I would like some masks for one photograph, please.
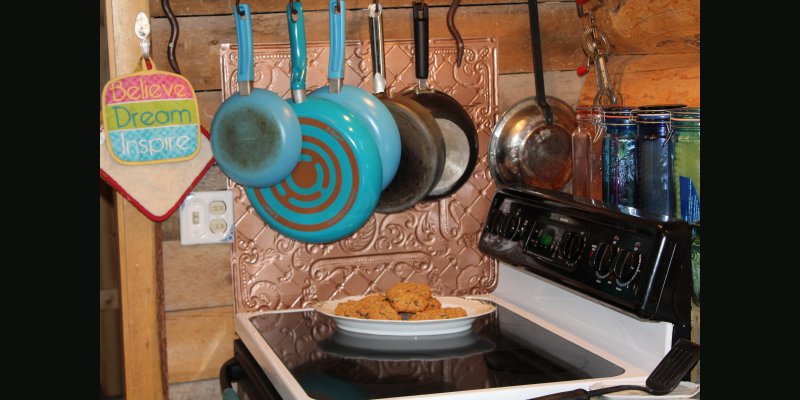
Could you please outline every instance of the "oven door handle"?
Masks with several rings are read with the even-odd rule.
[[[571,391],[563,392],[542,396],[527,400],[589,400],[590,398],[589,392],[583,389],[576,389]]]

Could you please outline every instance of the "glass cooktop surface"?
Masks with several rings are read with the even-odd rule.
[[[314,311],[304,311],[262,314],[249,319],[310,398],[322,400],[343,399],[352,400],[385,398],[584,379],[615,377],[625,372],[622,368],[497,304],[497,311],[476,319],[470,331],[454,334],[411,337],[366,335],[337,330],[333,319]]]

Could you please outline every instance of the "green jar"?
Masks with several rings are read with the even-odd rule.
[[[671,122],[675,137],[675,157],[673,165],[674,171],[676,206],[676,216],[690,223],[700,221],[700,108],[680,108],[672,111]]]

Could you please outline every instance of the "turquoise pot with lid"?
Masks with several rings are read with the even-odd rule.
[[[302,5],[298,2],[290,2],[287,8],[292,63],[291,78],[292,100],[289,104],[298,117],[302,132],[302,150],[300,159],[290,176],[270,188],[259,188],[247,187],[245,191],[256,212],[272,228],[285,236],[302,242],[321,243],[339,240],[357,231],[371,216],[377,204],[381,191],[382,165],[378,149],[368,132],[368,128],[346,107],[321,97],[306,96],[306,45]]]

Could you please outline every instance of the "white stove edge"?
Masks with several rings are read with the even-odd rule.
[[[498,275],[499,281],[493,295],[516,305],[548,323],[545,327],[558,333],[552,326],[581,338],[573,341],[589,349],[603,349],[595,353],[610,359],[617,358],[644,371],[652,371],[671,347],[673,325],[669,323],[642,320],[614,309],[610,306],[523,269],[500,262]],[[613,357],[605,356],[612,353]]]
[[[620,331],[627,327],[642,329],[637,325],[631,325],[631,322],[644,323],[606,308],[603,313],[594,308],[600,304],[582,304],[588,300],[571,295],[564,299],[563,289],[526,272],[500,264],[506,279],[502,279],[493,294],[467,297],[488,299],[494,301],[553,332],[620,366],[626,371],[618,377],[537,384],[390,398],[384,399],[417,399],[482,400],[490,399],[519,400],[579,388],[587,389],[594,383],[644,383],[653,367],[642,368],[651,357],[640,355],[630,355],[626,348],[630,345],[623,340],[634,340],[640,351],[653,345],[653,340],[640,340],[639,335],[626,335],[618,340],[614,337],[611,343],[595,343],[608,336],[601,329],[609,329],[614,332]],[[249,320],[252,316],[269,313],[294,312],[298,309],[262,312],[242,313],[235,315],[235,326],[236,332],[258,362],[283,399],[311,400],[299,384]],[[612,314],[628,318],[632,321],[616,318],[599,318],[599,322],[609,326],[592,327],[583,323],[576,324],[571,318],[563,321],[566,312],[577,312],[574,318],[584,322],[598,319],[586,314]],[[562,306],[578,307],[574,310],[553,312],[550,308],[539,308],[560,299]],[[520,305],[518,299],[511,300],[506,297],[515,293],[526,293],[526,302]],[[671,336],[671,324],[657,324],[664,335]],[[575,328],[581,336],[572,333],[566,328]],[[556,315],[562,318],[553,323],[550,319]],[[541,311],[546,318],[538,316]],[[593,337],[587,341],[582,337]],[[301,310],[314,310],[309,308]]]

